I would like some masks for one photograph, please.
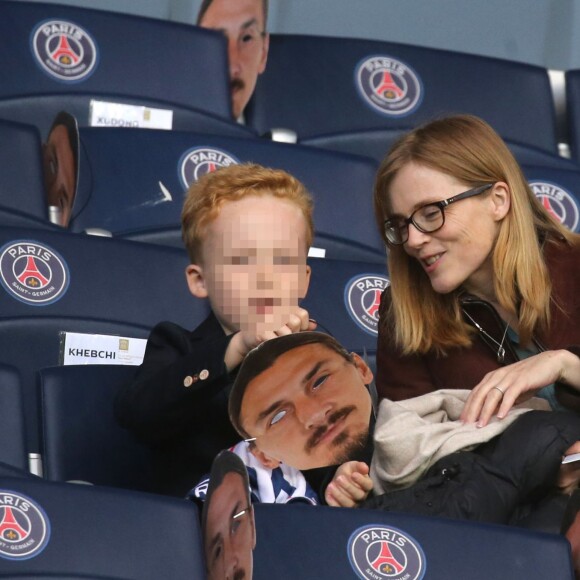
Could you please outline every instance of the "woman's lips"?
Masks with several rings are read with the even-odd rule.
[[[421,259],[421,262],[426,272],[429,273],[436,269],[439,264],[442,257],[444,253],[438,253]]]

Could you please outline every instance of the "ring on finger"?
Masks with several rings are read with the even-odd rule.
[[[499,391],[502,395],[502,396],[506,393],[498,386],[494,386],[493,389],[495,389]]]

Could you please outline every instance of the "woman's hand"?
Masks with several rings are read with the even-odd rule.
[[[497,414],[498,418],[504,418],[513,406],[531,398],[541,389],[553,383],[560,381],[580,390],[580,358],[566,350],[546,351],[488,373],[479,384],[474,387],[466,402],[460,418],[465,423],[477,422],[478,427],[484,427],[493,415]]]

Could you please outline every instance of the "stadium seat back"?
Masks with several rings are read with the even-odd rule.
[[[187,501],[156,495],[95,486],[48,482],[35,478],[18,478],[0,477],[0,496],[3,501],[0,510],[5,535],[10,534],[12,549],[8,550],[6,540],[0,546],[0,573],[2,577],[57,578],[84,578],[106,580],[157,580],[161,578],[182,579],[203,578],[205,574],[198,511],[194,504]]]
[[[129,239],[182,246],[180,217],[187,186],[208,171],[236,163],[252,162],[286,170],[303,182],[314,197],[314,221],[317,238],[314,245],[325,249],[328,257],[384,260],[384,246],[376,227],[371,203],[376,164],[368,158],[273,142],[262,139],[248,139],[172,131],[126,131],[111,129],[80,129],[82,154],[77,210],[71,227],[77,232],[92,227],[102,228]]]
[[[227,118],[231,115],[226,43],[221,34],[194,26],[119,13],[46,3],[19,2],[2,0],[0,8],[3,17],[0,23],[0,44],[3,57],[0,62],[1,77],[11,79],[10,83],[1,83],[0,98],[69,93],[92,95],[111,93],[175,104],[182,107],[193,107]]]
[[[522,168],[526,177],[534,192],[543,205],[554,218],[573,232],[580,232],[580,168],[568,169],[530,165],[523,165]]]
[[[321,259],[311,259],[309,263],[311,267],[311,278],[307,295],[301,304],[318,324],[318,330],[325,331],[333,336],[349,350],[362,354],[366,353],[372,362],[376,348],[378,332],[378,310],[382,291],[388,286],[389,282],[385,261],[381,264],[368,262]]]
[[[34,218],[48,220],[43,183],[42,171],[41,140],[38,130],[34,126],[0,120],[0,206],[28,214]]]
[[[78,349],[72,353],[62,352],[62,332],[71,332],[146,339],[151,328],[160,320],[170,320],[194,328],[209,312],[207,302],[193,298],[187,289],[184,272],[188,261],[184,251],[111,239],[79,235],[66,232],[50,232],[18,228],[1,228],[0,233],[0,328],[1,361],[17,367],[21,375],[27,426],[29,452],[38,451],[38,406],[35,371],[41,368],[58,365],[62,354],[72,354],[72,360],[78,360]],[[88,348],[89,361],[111,362],[111,356],[118,357],[128,345],[119,340],[114,349],[101,357],[101,350]]]
[[[5,364],[0,364],[0,463],[20,469],[27,469],[28,464],[26,445],[23,400],[19,373],[15,367]]]
[[[114,365],[80,365],[40,369],[39,384],[41,404],[43,474],[46,479],[53,481],[84,481],[99,485],[106,485],[146,491],[150,490],[151,475],[148,451],[129,432],[118,425],[114,415],[114,402],[117,391],[122,384],[131,380],[135,371],[134,367]]]
[[[547,70],[541,67],[487,57],[417,46],[370,40],[280,34],[271,36],[267,71],[259,78],[253,101],[247,117],[249,123],[260,132],[282,127],[296,131],[301,142],[316,138],[326,140],[327,146],[334,137],[341,143],[349,133],[360,134],[381,129],[391,131],[404,130],[437,116],[461,113],[475,114],[489,122],[503,137],[557,153],[556,114]],[[498,94],[509,94],[510,98],[497,98]]]
[[[569,70],[565,72],[566,101],[568,140],[570,147],[572,158],[580,163],[580,69],[575,70]]]
[[[0,118],[35,126],[45,140],[57,114],[64,110],[75,116],[80,127],[89,127],[100,121],[98,118],[91,120],[90,112],[92,101],[96,100],[143,107],[143,114],[148,115],[147,110],[155,108],[172,112],[172,129],[175,130],[213,133],[231,136],[251,137],[256,135],[253,129],[236,123],[230,119],[199,109],[178,105],[169,101],[147,99],[140,95],[126,95],[110,91],[106,93],[92,94],[82,94],[61,92],[56,94],[25,96],[10,98],[0,98]]]
[[[276,579],[315,578],[322,580],[338,578],[373,578],[386,577],[446,580],[451,576],[473,580],[512,580],[516,578],[539,580],[546,578],[573,579],[569,544],[563,536],[529,531],[512,527],[477,523],[374,510],[334,508],[322,506],[259,504],[255,508],[257,542],[254,552],[254,580]],[[279,533],[283,529],[283,542]]]
[[[232,119],[226,44],[221,34],[195,26],[102,10],[96,10],[47,3],[0,0],[0,47],[3,57],[0,61],[0,74],[11,81],[0,85],[0,118],[36,125],[45,138],[57,113],[65,109],[77,118],[79,125],[134,126],[138,124],[158,123],[160,114],[173,129],[223,132],[228,135],[248,133],[248,129],[236,125]],[[93,100],[136,106],[131,114],[109,113],[105,115],[93,111]],[[151,38],[163,39],[152,43]]]
[[[354,131],[345,133],[317,136],[301,140],[301,144],[334,151],[338,151],[350,154],[363,154],[381,163],[396,140],[409,131],[411,127],[398,129],[378,129],[362,131]],[[578,169],[578,164],[572,160],[550,151],[509,139],[503,139],[519,163],[567,169]]]

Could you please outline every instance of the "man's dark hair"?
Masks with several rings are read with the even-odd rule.
[[[245,465],[239,456],[228,450],[223,450],[215,458],[212,464],[208,488],[202,510],[202,533],[205,534],[206,524],[211,498],[215,490],[219,488],[227,474],[234,473],[241,477],[248,501],[248,505],[250,505],[249,478]]]
[[[229,412],[230,420],[235,429],[245,438],[251,437],[241,425],[240,416],[242,401],[248,384],[258,376],[273,365],[280,356],[296,348],[310,344],[321,344],[331,351],[335,352],[345,359],[348,363],[354,364],[354,357],[338,341],[328,334],[310,331],[295,333],[275,338],[262,343],[247,354],[242,363],[232,388],[229,399]]]
[[[212,4],[213,0],[203,0],[201,4],[200,8],[198,12],[196,23],[199,26],[206,12],[211,4]],[[264,33],[267,27],[268,11],[269,10],[268,3],[269,0],[262,0],[263,9],[264,25]]]

